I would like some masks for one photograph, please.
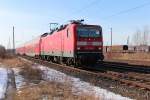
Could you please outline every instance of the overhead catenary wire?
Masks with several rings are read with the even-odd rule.
[[[81,8],[74,12],[74,14],[77,14],[87,10],[88,8],[98,4],[98,2],[103,1],[101,0],[95,0],[90,3]]]
[[[133,11],[137,9],[143,8],[144,7],[150,5],[150,2],[148,2],[143,4],[142,4],[128,9],[124,10],[121,11],[113,14],[105,17],[101,19],[103,19],[106,20],[110,18],[112,18],[119,15]],[[90,7],[94,5],[95,5],[99,4],[97,3],[103,0],[96,0],[83,7],[79,10],[75,12],[77,13],[74,14],[77,14],[81,12],[85,11]]]
[[[143,4],[127,9],[116,13],[115,13],[104,18],[102,19],[108,19],[116,16],[130,12],[135,10],[138,9],[142,8],[146,6],[150,5],[150,2],[148,2]]]
[[[87,10],[88,9],[90,9],[88,8],[98,4],[98,2],[103,1],[101,0],[93,0],[93,1],[89,3],[81,8],[71,13],[72,16],[74,16],[78,14]],[[68,21],[64,21],[61,23],[68,23]],[[70,19],[73,19],[73,17],[70,17]],[[63,18],[60,19],[65,20]]]
[[[150,2],[149,2],[142,4],[128,9],[124,10],[121,11],[108,16],[102,18],[100,19],[106,20],[110,18],[112,18],[116,16],[118,16],[122,14],[130,12],[134,10],[142,8],[146,6],[150,5]],[[86,5],[73,13],[72,12],[72,16],[80,13],[87,10],[88,8],[89,10],[89,7],[99,4],[97,3],[103,0],[95,0],[93,1],[87,5]],[[69,21],[65,21],[62,23],[66,23]],[[63,18],[63,20],[64,20],[64,19]]]

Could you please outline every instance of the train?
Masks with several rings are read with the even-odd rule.
[[[16,53],[20,55],[24,55],[28,56],[42,59],[50,61],[57,63],[64,63],[68,65],[78,65],[76,66],[83,64],[94,64],[99,61],[103,61],[104,57],[103,52],[103,40],[102,27],[99,25],[93,25],[85,24],[84,25],[83,20],[73,20],[68,23],[69,24],[63,25],[60,26],[60,27],[53,30],[48,33],[45,33],[30,41],[16,48]]]

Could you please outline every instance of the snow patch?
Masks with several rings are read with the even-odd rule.
[[[40,69],[44,73],[43,78],[45,80],[50,81],[54,81],[62,83],[66,83],[64,82],[69,81],[73,87],[72,88],[72,92],[77,95],[83,93],[87,93],[93,95],[94,95],[99,98],[101,99],[99,100],[131,100],[130,98],[121,96],[121,95],[116,94],[105,89],[103,89],[99,87],[94,86],[87,82],[85,82],[81,80],[79,79],[81,78],[77,78],[69,76],[63,73],[47,67],[46,66],[38,65],[37,66],[33,66],[31,67],[36,67]],[[20,75],[19,74],[20,69],[17,68],[16,70],[15,68],[13,69],[15,74],[16,84],[17,90],[18,90],[25,85],[24,78]]]
[[[44,76],[43,76],[45,80],[54,81],[63,83],[67,81],[66,80],[70,81],[73,86],[72,89],[73,93],[75,93],[79,94],[83,92],[84,93],[88,93],[93,94],[97,97],[103,100],[131,100],[130,98],[126,97],[122,97],[122,96],[109,91],[101,88],[99,87],[94,86],[89,83],[82,81],[78,78],[75,78],[67,75],[63,73],[47,67],[39,65],[40,66],[36,66],[39,68],[44,72]]]
[[[26,84],[24,81],[24,80],[23,76],[19,74],[20,70],[19,68],[13,68],[13,69],[15,76],[15,82],[17,90],[18,90]]]
[[[7,88],[8,77],[7,73],[7,69],[3,68],[0,68],[0,99],[2,99],[6,96],[5,95]]]

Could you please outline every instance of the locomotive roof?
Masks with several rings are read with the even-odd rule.
[[[49,34],[47,33],[45,33],[41,35],[41,37],[45,37]]]
[[[72,20],[68,21],[71,23],[63,25],[62,25],[59,27],[51,31],[50,34],[52,34],[56,31],[60,31],[66,28],[68,25],[73,24],[77,24],[82,25],[80,24],[84,25],[83,24],[82,22],[85,20],[82,19],[80,20]]]
[[[61,27],[57,27],[57,28],[52,30],[51,32],[42,34],[41,37],[47,37],[45,36],[50,35],[54,33],[55,32],[57,32],[65,29],[67,26],[75,24],[76,25],[82,26],[93,27],[93,26],[96,27],[102,28],[101,27],[100,25],[92,25],[84,24],[83,21],[85,20],[82,19],[80,20],[72,20],[68,21],[71,22],[69,24],[61,25],[59,26]]]

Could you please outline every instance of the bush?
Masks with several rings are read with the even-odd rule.
[[[43,72],[39,69],[35,67],[31,66],[33,65],[25,64],[21,71],[20,72],[21,75],[26,79],[30,80],[31,81],[35,81],[42,80],[42,78]]]
[[[0,58],[5,58],[6,50],[4,46],[0,45]]]

